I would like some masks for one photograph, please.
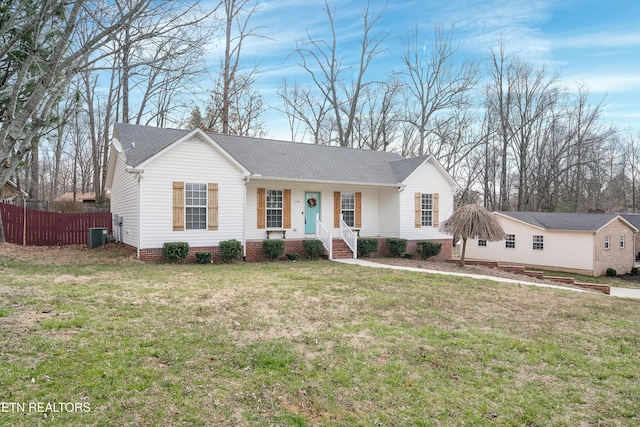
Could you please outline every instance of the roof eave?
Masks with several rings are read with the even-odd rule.
[[[304,179],[285,177],[281,177],[257,175],[250,175],[247,177],[251,180],[270,181],[297,182],[338,185],[364,186],[375,187],[383,187],[396,188],[405,186],[401,183],[376,183],[368,182],[346,181],[321,180],[313,179]]]

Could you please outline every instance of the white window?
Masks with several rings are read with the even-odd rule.
[[[423,193],[421,197],[421,226],[433,226],[433,194],[427,194]]]
[[[478,246],[482,247],[486,247],[487,245],[487,241],[482,239],[478,239]]]
[[[515,235],[513,234],[507,234],[506,237],[505,244],[505,248],[515,248]]]
[[[344,220],[348,227],[355,227],[355,193],[341,193],[341,211]]]
[[[266,228],[282,228],[283,224],[283,190],[266,190]]]
[[[191,183],[185,183],[185,225],[186,229],[207,229],[207,184]]]
[[[624,235],[620,235],[620,249],[624,249],[625,247],[625,237]]]
[[[605,250],[611,249],[610,248],[610,236],[608,235],[607,234],[604,238],[604,246]]]
[[[543,250],[544,248],[544,236],[542,235],[533,235],[532,242],[532,249],[535,250]]]

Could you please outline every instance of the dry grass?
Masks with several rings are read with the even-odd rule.
[[[19,305],[0,312],[0,383],[4,401],[79,401],[91,403],[91,412],[66,414],[0,413],[0,425],[34,425],[52,422],[67,425],[448,425],[638,425],[640,404],[637,365],[640,354],[640,303],[593,294],[583,294],[405,272],[361,268],[325,262],[204,265],[143,264],[130,260],[127,252],[68,250],[69,257],[33,255],[0,249],[0,272],[5,280],[0,287],[0,306]]]

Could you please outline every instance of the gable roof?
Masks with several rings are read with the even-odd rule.
[[[376,184],[385,185],[398,185],[431,156],[426,156],[405,159],[397,153],[283,141],[259,138],[209,133],[205,134],[254,176],[277,179]],[[129,124],[117,123],[115,129],[114,136],[119,142],[128,167],[136,168],[193,131],[188,130],[168,129]],[[454,185],[453,179],[449,177]]]
[[[599,230],[612,221],[617,218],[621,219],[633,228],[638,228],[621,216],[616,214],[579,213],[541,212],[511,212],[503,211],[497,213],[505,216],[524,222],[539,228],[550,230],[575,231],[585,231],[594,232]]]
[[[639,230],[640,230],[640,214],[622,214],[621,216]]]

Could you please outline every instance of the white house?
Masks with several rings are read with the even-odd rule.
[[[420,240],[440,241],[443,245],[442,260],[451,256],[451,238],[438,231],[439,223],[452,215],[457,184],[432,155],[406,159],[395,153],[206,133],[199,129],[193,131],[150,127],[117,123],[112,144],[106,186],[111,195],[111,210],[118,222],[116,226],[123,242],[137,248],[139,257],[146,259],[159,258],[164,242],[187,241],[193,252],[209,250],[215,259],[219,254],[219,241],[234,239],[241,241],[247,261],[262,259],[262,240],[269,238],[284,238],[289,252],[302,252],[302,241],[306,238],[321,238],[328,248],[341,239],[351,244],[355,235],[379,238],[382,245],[388,237],[406,238],[412,244]]]
[[[636,239],[639,229],[634,224],[635,218],[629,218],[625,215],[607,214],[519,212],[494,212],[493,214],[499,219],[507,236],[506,240],[495,242],[489,242],[481,240],[468,240],[465,256],[471,258],[523,265],[545,269],[565,271],[596,276],[603,275],[608,268],[614,268],[618,274],[628,273],[637,263],[635,255],[640,248],[636,248]]]

